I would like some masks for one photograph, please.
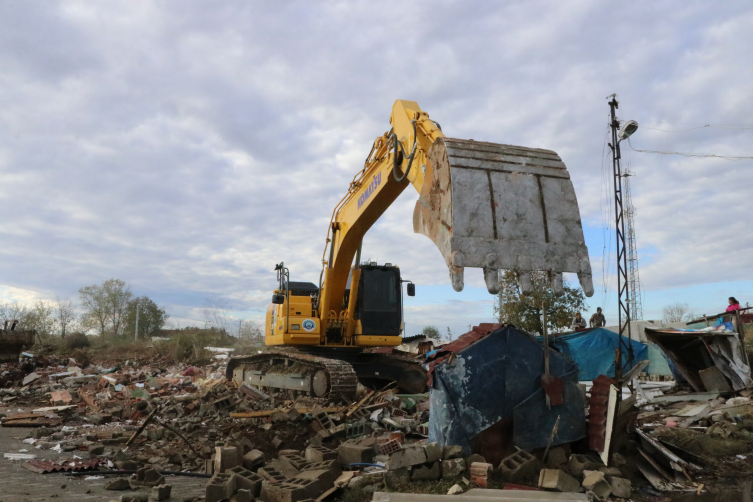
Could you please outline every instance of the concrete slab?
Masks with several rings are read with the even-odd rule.
[[[518,500],[525,500],[527,501],[534,500],[538,497],[548,497],[544,500],[557,501],[588,501],[588,496],[584,493],[547,492],[528,490],[510,490],[490,489],[472,488],[460,496],[466,497],[493,497],[499,500],[511,500],[510,497],[517,497]]]
[[[460,496],[464,502],[540,502],[567,501],[588,502],[586,494],[570,493],[560,493],[540,491],[474,489],[461,495],[441,495],[375,492],[371,502],[434,502],[444,500],[456,500]],[[579,496],[579,498],[566,498],[562,496]],[[474,495],[469,494],[474,491]]]

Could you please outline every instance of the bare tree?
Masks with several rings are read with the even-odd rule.
[[[452,342],[453,340],[453,336],[454,336],[449,326],[446,327],[447,334],[447,338],[448,342]]]
[[[8,320],[8,321],[17,320],[18,323],[15,329],[20,330],[35,330],[41,335],[45,336],[50,334],[54,331],[55,320],[52,314],[52,309],[50,305],[43,301],[36,301],[30,308],[15,301],[6,303],[0,304],[0,328],[4,325],[3,321]]]
[[[79,294],[83,311],[81,315],[81,322],[84,327],[98,329],[100,336],[105,336],[107,329],[109,316],[106,295],[101,286],[95,285],[79,288]]]
[[[0,324],[4,321],[18,320],[19,322],[17,329],[23,329],[23,325],[26,319],[28,310],[24,305],[20,304],[16,301],[12,301],[14,302],[0,303]]]
[[[110,320],[114,336],[122,335],[122,329],[124,326],[127,309],[133,295],[124,281],[117,279],[110,279],[103,283],[107,298],[107,302],[110,312]]]
[[[84,287],[79,290],[81,304],[84,310],[81,321],[86,325],[97,329],[103,337],[109,329],[115,337],[121,333],[128,304],[132,297],[131,292],[124,281],[117,279],[109,279],[101,284]]]
[[[44,336],[51,335],[54,331],[55,325],[54,308],[48,303],[40,300],[35,302],[33,306],[28,310],[23,322],[24,326],[24,329],[35,329],[39,335]]]
[[[227,304],[224,300],[218,299],[206,299],[205,304],[204,313],[206,321],[214,328],[225,333],[228,333],[227,326],[228,321],[227,316],[228,313]]]
[[[689,314],[689,306],[687,303],[683,303],[677,302],[663,307],[663,321],[666,323],[676,322],[680,322],[687,319],[687,315]]]
[[[251,321],[245,320],[240,322],[240,338],[247,339],[256,342],[263,342],[264,334],[261,328],[258,323]]]
[[[76,306],[71,300],[63,300],[57,298],[53,306],[54,314],[57,323],[60,329],[61,338],[65,338],[66,330],[70,325],[71,327],[78,317],[78,314]]]

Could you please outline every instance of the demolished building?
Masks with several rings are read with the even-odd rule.
[[[747,355],[745,351],[742,339],[738,333],[726,329],[722,326],[714,331],[709,328],[701,330],[684,329],[658,329],[646,328],[645,332],[648,339],[657,344],[672,361],[680,374],[697,392],[708,391],[730,392],[753,388],[753,381]]]

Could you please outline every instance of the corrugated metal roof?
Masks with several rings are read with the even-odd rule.
[[[444,361],[454,353],[459,352],[502,327],[502,324],[492,323],[481,323],[477,326],[474,326],[472,330],[460,336],[455,340],[441,347],[430,359],[428,366],[428,386],[431,387],[434,367]]]
[[[22,466],[29,470],[41,474],[55,472],[72,472],[93,470],[101,461],[97,459],[88,461],[72,460],[58,461],[56,462],[40,460],[33,460],[23,463]]]

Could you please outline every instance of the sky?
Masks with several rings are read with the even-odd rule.
[[[79,288],[113,278],[125,279],[135,295],[147,295],[167,310],[174,326],[201,325],[205,302],[226,303],[232,319],[260,321],[276,285],[274,265],[284,260],[293,280],[318,281],[329,215],[369,152],[373,140],[389,129],[389,115],[395,99],[415,100],[452,137],[551,149],[560,154],[573,179],[594,274],[595,295],[588,300],[589,312],[602,305],[610,322],[617,313],[611,165],[606,144],[609,94],[618,94],[618,117],[642,125],[630,140],[634,149],[753,157],[753,5],[749,1],[675,2],[528,1],[524,2],[442,1],[391,2],[161,1],[3,0],[0,11],[0,301],[76,299]],[[664,305],[686,302],[696,314],[722,312],[730,295],[753,303],[753,234],[749,230],[753,161],[640,153],[623,143],[623,167],[630,170],[645,319],[659,319]],[[407,335],[431,324],[460,335],[471,325],[492,321],[494,298],[485,289],[481,270],[467,270],[465,291],[453,292],[442,256],[430,240],[411,231],[416,192],[409,187],[364,238],[364,257],[397,264],[416,285],[417,297],[405,299]]]

